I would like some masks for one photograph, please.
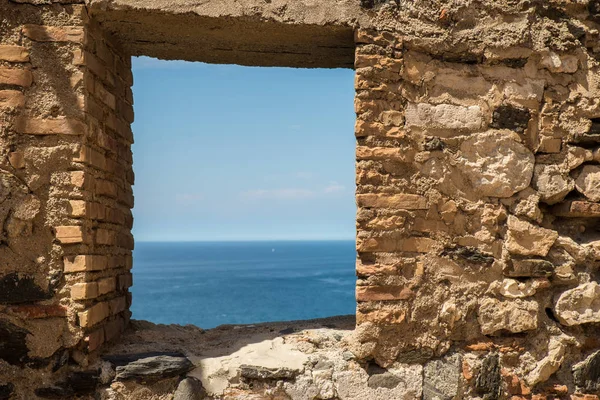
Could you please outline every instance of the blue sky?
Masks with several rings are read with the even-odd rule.
[[[138,241],[270,240],[353,239],[355,234],[354,173],[354,150],[353,71],[340,69],[327,70],[319,69],[263,68],[156,60],[142,57],[133,59],[135,112],[133,153],[136,178],[133,234]]]

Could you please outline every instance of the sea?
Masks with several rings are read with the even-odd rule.
[[[132,318],[164,324],[192,324],[206,329],[225,324],[249,324],[263,322],[310,319],[355,313],[355,245],[353,241],[263,241],[259,242],[137,242],[134,253]]]

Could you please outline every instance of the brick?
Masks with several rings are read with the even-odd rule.
[[[96,244],[103,245],[114,245],[116,241],[116,233],[113,231],[106,229],[100,228],[96,230],[96,235],[95,240]]]
[[[84,339],[84,341],[87,345],[87,351],[91,352],[97,349],[105,342],[104,327],[95,330],[87,335]]]
[[[402,209],[411,210],[428,209],[427,202],[427,198],[418,195],[410,194],[398,194],[394,195],[380,194],[358,194],[356,197],[358,207]]]
[[[84,39],[84,31],[82,26],[64,26],[60,27],[28,24],[23,26],[23,34],[31,40],[42,42],[67,42],[82,43]]]
[[[0,45],[0,60],[4,61],[13,62],[29,62],[29,51],[25,47],[14,45]]]
[[[71,216],[77,218],[85,217],[87,215],[86,208],[87,210],[86,202],[82,200],[70,200],[69,203],[69,216]]]
[[[358,146],[356,149],[356,156],[357,160],[378,160],[393,161],[411,163],[414,161],[416,152],[415,149],[409,150],[398,148],[374,147],[375,148],[364,146]]]
[[[73,65],[80,66],[84,65],[85,64],[84,53],[82,49],[78,48],[73,51],[73,57],[72,61]]]
[[[58,304],[50,305],[45,305],[34,304],[30,305],[22,305],[12,306],[7,309],[8,312],[20,315],[23,317],[33,319],[42,318],[65,317],[67,316],[67,308],[63,306]]]
[[[30,87],[33,82],[33,76],[30,70],[22,69],[16,69],[12,68],[0,67],[0,84],[7,85],[12,85],[24,87]]]
[[[23,152],[10,152],[8,156],[9,162],[13,168],[17,169],[21,169],[25,167],[25,163],[24,154]]]
[[[106,269],[108,266],[108,259],[106,256],[96,255],[79,255],[75,256],[70,256],[64,257],[64,272],[69,273],[91,271],[100,271]]]
[[[127,308],[127,300],[126,296],[124,296],[111,300],[110,301],[110,310],[111,314],[115,315],[123,311]]]
[[[86,300],[95,298],[99,296],[99,285],[95,282],[91,282],[89,283],[78,283],[74,284],[71,288],[71,298],[75,300]]]
[[[79,155],[72,160],[75,162],[81,162],[91,166],[100,170],[107,171],[107,161],[105,156],[99,152],[93,149],[88,146],[82,146]]]
[[[116,109],[116,97],[101,84],[98,82],[95,86],[95,94],[103,103],[109,107],[114,110]]]
[[[59,226],[55,228],[56,233],[56,237],[60,243],[65,244],[83,243],[85,241],[83,228],[80,226]]]
[[[410,299],[414,296],[414,292],[409,287],[389,286],[356,286],[356,301],[381,301],[404,300]]]
[[[73,171],[70,173],[71,179],[71,184],[76,187],[81,188],[83,188],[85,184],[86,180],[86,176],[84,172],[82,171]]]
[[[110,181],[101,179],[97,179],[96,181],[95,188],[95,193],[99,195],[103,195],[115,198],[116,196],[117,198],[117,188],[116,184]]]
[[[102,295],[112,292],[116,290],[116,278],[114,277],[107,277],[109,278],[105,278],[98,281],[99,294]]]
[[[79,321],[79,325],[84,328],[93,326],[97,324],[107,318],[110,314],[110,310],[109,306],[107,302],[103,302],[96,304],[87,310],[78,313]]]
[[[121,292],[122,291],[126,290],[133,285],[133,280],[131,272],[126,274],[123,274],[118,276],[118,288]]]
[[[75,119],[62,117],[49,119],[35,118],[30,118],[22,117],[16,122],[16,130],[23,134],[44,135],[60,134],[69,135],[79,135],[87,133],[87,124]]]
[[[25,97],[23,93],[17,90],[0,90],[0,107],[16,108],[20,108],[24,107],[25,103]]]
[[[99,203],[88,203],[87,212],[87,216],[92,219],[99,220],[105,219],[106,213],[106,207],[103,205]]]
[[[356,274],[360,276],[386,275],[397,275],[401,264],[396,265],[396,264],[389,265],[365,263],[357,261],[356,266]]]
[[[121,318],[117,318],[107,323],[104,327],[106,341],[109,341],[117,337],[124,331],[125,327],[125,321]]]

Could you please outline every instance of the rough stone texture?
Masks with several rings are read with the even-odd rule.
[[[193,378],[184,378],[179,384],[174,394],[173,400],[202,400],[205,396],[205,392],[203,388],[201,383],[197,380]]]
[[[228,354],[201,356],[215,367],[203,382],[206,389],[220,385],[223,398],[264,397],[266,389],[270,398],[418,398],[438,383],[429,378],[425,387],[423,368],[459,353],[463,361],[456,398],[569,398],[577,387],[593,388],[571,374],[571,368],[597,350],[597,284],[600,261],[597,228],[600,212],[597,171],[600,160],[600,7],[597,0],[499,1],[290,0],[182,1],[152,0],[0,0],[0,224],[0,331],[11,338],[0,344],[0,386],[15,398],[68,397],[77,392],[68,377],[87,372],[102,350],[117,340],[129,322],[131,298],[133,175],[131,154],[133,111],[131,55],[260,66],[355,68],[357,243],[356,329],[344,337],[344,348],[315,358],[279,338],[265,344],[245,343],[262,355],[256,362],[246,350],[231,347]],[[137,397],[162,386],[171,396],[180,380],[177,376],[143,388],[134,382],[112,382],[108,371],[98,378],[106,398],[138,388]],[[456,383],[449,363],[442,368],[448,373],[440,396],[451,396]],[[336,339],[323,331],[309,340],[323,344]],[[288,366],[273,356],[271,345],[287,354]]]
[[[455,398],[458,394],[461,381],[462,359],[458,353],[449,357],[431,361],[425,365],[424,370],[423,395],[423,400],[450,400]]]
[[[194,365],[185,357],[163,356],[155,356],[136,360],[123,366],[116,367],[116,379],[121,380],[137,380],[145,382],[182,375],[189,371]]]

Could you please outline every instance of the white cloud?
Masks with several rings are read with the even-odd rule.
[[[323,189],[324,193],[328,194],[341,192],[345,190],[345,187],[334,181],[332,181],[328,186]]]
[[[242,197],[248,199],[283,199],[288,200],[305,199],[315,197],[315,192],[311,190],[306,189],[294,188],[285,188],[281,189],[260,189],[247,191],[242,193]]]

